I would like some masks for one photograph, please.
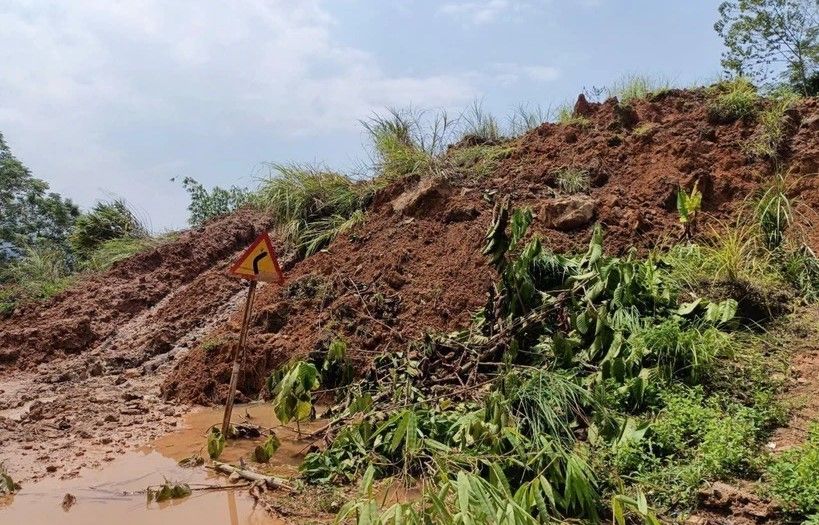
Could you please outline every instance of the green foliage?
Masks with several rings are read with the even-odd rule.
[[[755,86],[746,78],[737,76],[737,78],[721,82],[710,88],[709,91],[713,99],[708,108],[708,119],[714,123],[729,123],[739,120],[750,121],[757,116],[759,98]]]
[[[281,371],[281,376],[273,382],[271,392],[274,396],[273,403],[274,411],[279,421],[286,424],[294,420],[298,423],[309,419],[312,413],[313,406],[312,401],[312,392],[320,387],[318,371],[314,364],[298,361]]]
[[[452,133],[453,123],[443,111],[431,116],[411,109],[402,111],[393,109],[385,115],[376,115],[362,123],[372,139],[375,156],[375,168],[378,175],[375,182],[379,187],[407,176],[428,174],[435,169],[436,158],[443,150]],[[481,125],[487,124],[484,120]]]
[[[806,517],[810,515],[819,513],[819,485],[816,481],[816,476],[819,471],[819,425],[815,424],[810,430],[808,439],[802,446],[781,453],[768,467],[768,475],[771,481],[770,489],[772,493],[785,507],[789,511]]]
[[[509,157],[513,151],[512,147],[501,145],[476,145],[476,146],[452,148],[447,152],[447,157],[452,166],[457,169],[479,178],[484,178],[493,174],[502,160]]]
[[[220,429],[215,426],[209,430],[207,441],[207,449],[210,458],[214,460],[218,458],[224,450],[225,442],[225,436],[221,433]]]
[[[371,185],[355,182],[341,174],[316,167],[297,165],[275,165],[271,166],[271,175],[262,181],[253,201],[273,217],[285,234],[289,244],[308,255],[322,248],[339,233],[350,229],[363,220],[362,210],[371,198],[373,190]]]
[[[174,499],[181,499],[190,496],[192,492],[190,486],[186,483],[173,482],[166,480],[164,484],[158,487],[149,487],[146,491],[147,497],[147,501],[149,504],[153,501],[159,503]]]
[[[609,96],[615,96],[621,104],[628,105],[636,101],[647,99],[650,95],[658,95],[670,89],[671,83],[666,79],[658,77],[651,77],[643,75],[632,74],[623,77],[616,81],[612,87],[608,89]]]
[[[58,194],[48,192],[49,186],[44,181],[34,178],[29,170],[12,154],[0,132],[0,266],[19,256],[29,248],[36,248],[46,246],[50,249],[66,250],[67,246],[66,240],[74,221],[79,214],[79,209],[68,199],[64,199]]]
[[[803,299],[809,302],[819,301],[819,260],[810,248],[806,245],[803,245],[798,248],[788,253],[785,258],[782,271],[785,279],[795,287]]]
[[[156,247],[162,243],[162,240],[150,237],[134,237],[126,236],[105,241],[89,254],[87,258],[80,263],[80,267],[84,270],[95,272],[103,271],[109,268],[115,263],[123,260],[143,251]]]
[[[557,184],[561,191],[567,194],[574,194],[588,192],[591,186],[590,176],[587,171],[579,168],[570,167],[558,170],[555,174],[555,179]]]
[[[275,434],[271,434],[262,444],[255,447],[254,452],[254,459],[260,463],[267,463],[280,446],[280,441]]]
[[[685,238],[690,239],[696,222],[697,215],[701,209],[702,195],[698,188],[698,180],[689,194],[685,190],[681,188],[677,190],[677,209],[680,223],[683,225]]]
[[[731,74],[749,76],[761,82],[767,81],[773,73],[786,78],[794,89],[805,95],[813,95],[811,78],[819,65],[819,8],[814,0],[728,0],[719,5],[719,19],[713,27],[724,40],[726,48],[722,58],[723,68]]]
[[[777,173],[757,202],[755,208],[756,220],[760,227],[764,243],[768,250],[774,250],[780,247],[785,239],[785,233],[793,221],[793,212],[790,200],[787,194],[789,188],[787,186],[785,176]]]
[[[46,247],[31,247],[26,249],[22,257],[15,259],[0,271],[0,315],[8,315],[20,304],[47,299],[61,292],[72,283],[73,279],[64,252],[60,250]]]
[[[780,151],[785,140],[787,131],[792,122],[788,112],[798,100],[799,96],[789,90],[778,90],[771,95],[764,110],[760,112],[758,117],[759,128],[747,145],[747,151],[752,155],[777,161],[780,157]]]
[[[84,213],[77,218],[74,225],[69,238],[70,243],[75,253],[84,258],[88,257],[105,242],[114,239],[129,238],[144,238],[148,235],[145,227],[123,200],[116,200],[109,202],[98,202],[90,212]]]
[[[182,181],[182,185],[189,195],[190,201],[188,208],[189,215],[188,220],[189,224],[195,227],[201,225],[210,219],[226,215],[241,207],[249,201],[250,195],[247,189],[233,186],[227,189],[216,186],[209,191],[195,179],[190,177],[185,177]]]

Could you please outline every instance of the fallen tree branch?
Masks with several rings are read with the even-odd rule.
[[[296,489],[285,480],[280,478],[263,474],[250,470],[241,468],[225,463],[214,461],[212,465],[207,465],[207,468],[214,470],[221,473],[230,475],[235,474],[244,479],[254,482],[263,482],[268,488],[282,488],[296,493]]]

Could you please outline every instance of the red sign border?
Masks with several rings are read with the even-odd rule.
[[[264,242],[268,250],[278,277],[278,284],[283,284],[285,279],[277,259],[276,253],[272,245],[268,232],[264,231],[254,241],[241,255],[228,271],[230,275],[250,280],[259,280],[256,275],[236,272],[242,264],[253,250],[260,244]]]

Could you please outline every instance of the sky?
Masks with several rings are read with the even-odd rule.
[[[520,104],[547,108],[571,101],[585,88],[609,86],[627,74],[644,74],[684,86],[708,82],[719,76],[721,43],[713,28],[720,0],[470,0],[466,1],[392,0],[240,0],[229,2],[205,0],[96,0],[48,1],[3,0],[0,4],[0,127],[14,154],[53,189],[87,209],[99,200],[123,197],[157,232],[186,226],[188,197],[179,181],[188,175],[208,186],[256,186],[268,162],[310,162],[350,171],[367,158],[361,121],[389,107],[444,110],[456,116],[476,100],[502,121]]]

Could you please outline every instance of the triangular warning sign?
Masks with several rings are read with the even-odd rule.
[[[229,270],[229,274],[246,279],[269,282],[276,282],[280,284],[284,282],[284,277],[279,265],[269,237],[267,232],[262,232],[237,260]]]

